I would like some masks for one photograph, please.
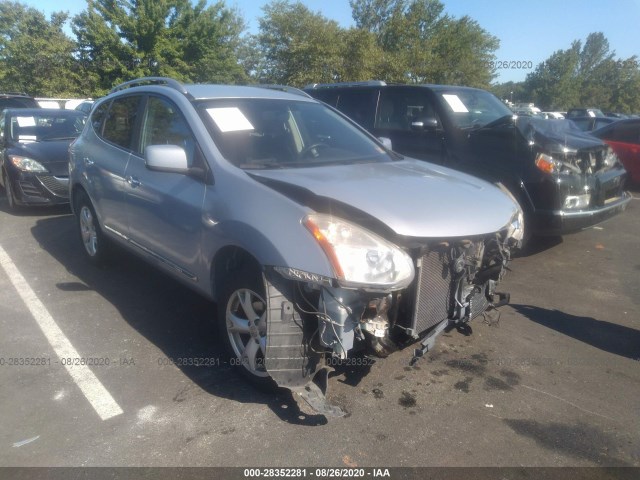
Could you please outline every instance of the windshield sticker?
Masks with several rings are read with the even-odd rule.
[[[21,127],[29,127],[36,126],[35,118],[33,117],[22,117],[18,116],[20,117],[16,117],[18,125]]]
[[[229,107],[227,108],[210,108],[206,110],[214,121],[216,125],[222,133],[241,131],[254,130],[253,126],[240,110],[238,107]]]
[[[454,113],[468,113],[468,110],[464,104],[457,95],[453,94],[442,94],[443,97],[447,102],[452,109]]]

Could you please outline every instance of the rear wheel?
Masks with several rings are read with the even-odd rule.
[[[218,322],[221,335],[229,356],[229,363],[242,375],[254,385],[264,390],[273,390],[278,387],[265,369],[267,330],[267,305],[260,273],[251,271],[241,271],[232,273],[225,283],[225,287],[218,301]]]
[[[97,265],[106,263],[108,255],[108,246],[107,241],[99,225],[95,211],[87,195],[83,192],[79,192],[76,198],[75,209],[77,217],[77,227],[80,239],[83,246],[84,256],[91,262]]]

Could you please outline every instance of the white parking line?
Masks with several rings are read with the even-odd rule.
[[[43,332],[59,359],[68,358],[81,358],[78,353],[59,327],[51,315],[24,278],[4,249],[0,245],[0,263],[15,288]],[[123,413],[121,408],[91,370],[85,365],[71,365],[65,364],[65,368],[103,421]]]

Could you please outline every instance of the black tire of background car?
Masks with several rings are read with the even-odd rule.
[[[238,356],[232,347],[227,325],[226,315],[229,304],[236,292],[242,289],[248,289],[258,295],[261,299],[265,299],[265,291],[261,273],[250,269],[245,269],[231,272],[224,282],[224,287],[218,299],[217,306],[217,324],[226,352],[226,361],[234,370],[245,378],[251,384],[261,390],[267,392],[273,392],[279,389],[276,383],[270,376],[265,377],[261,377],[254,374],[246,367],[246,363]]]
[[[95,265],[102,266],[107,265],[110,254],[110,247],[108,239],[105,236],[98,222],[94,207],[85,192],[79,191],[76,196],[75,203],[76,223],[78,238],[81,244],[83,254],[85,258]],[[94,228],[96,233],[96,250],[94,254],[90,253],[85,246],[82,234],[81,216],[85,208],[89,210]]]

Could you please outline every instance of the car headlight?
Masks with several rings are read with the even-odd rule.
[[[357,225],[330,215],[318,214],[313,214],[304,218],[303,222],[323,249],[333,267],[337,279],[342,286],[349,287],[400,289],[409,285],[413,279],[415,274],[412,259],[398,247],[377,235]]]
[[[496,186],[511,199],[518,209],[513,215],[506,226],[507,232],[507,238],[512,238],[518,242],[522,241],[524,237],[524,217],[522,209],[515,197],[502,183],[497,183]]]
[[[522,210],[519,207],[518,210],[512,217],[507,227],[507,238],[512,238],[518,242],[522,241],[524,237],[524,218]]]
[[[609,146],[606,151],[603,162],[605,168],[609,168],[614,166],[619,163],[619,159],[613,149]]]
[[[544,153],[538,153],[535,160],[535,164],[538,169],[546,173],[582,173],[578,167],[570,163],[555,159],[551,156]]]
[[[9,155],[9,159],[15,167],[23,171],[28,172],[47,172],[47,169],[41,164],[35,160],[30,158],[21,156],[13,155]]]

